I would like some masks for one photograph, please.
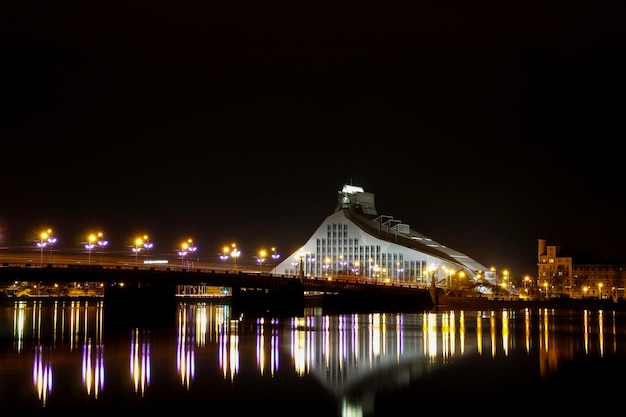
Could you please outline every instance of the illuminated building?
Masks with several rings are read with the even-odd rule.
[[[466,280],[475,280],[484,275],[487,268],[467,255],[437,242],[411,229],[409,225],[389,215],[379,215],[375,207],[374,194],[366,192],[359,186],[345,185],[338,193],[338,202],[334,213],[328,216],[308,240],[299,250],[284,259],[273,271],[278,274],[334,279],[360,279],[385,283],[403,283],[429,286],[433,280],[440,286],[452,288]]]

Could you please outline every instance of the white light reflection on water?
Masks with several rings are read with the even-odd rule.
[[[130,346],[129,365],[129,371],[135,392],[144,396],[147,388],[150,384],[151,378],[150,338],[149,337],[149,332],[135,328],[132,333]]]
[[[83,346],[82,357],[82,377],[83,383],[88,395],[93,395],[96,399],[104,386],[105,371],[104,360],[103,325],[103,302],[98,302],[95,308],[93,332],[93,338],[89,336],[91,329],[89,325],[91,322],[89,305],[87,302],[82,309]],[[54,336],[56,341],[56,323],[60,320],[56,317],[64,310],[59,310],[58,305],[55,304],[54,325]],[[80,318],[81,310],[80,303],[76,303],[71,306],[72,311],[75,311],[77,319]],[[80,321],[77,320],[77,330],[81,328]]]
[[[43,348],[44,347],[38,346],[35,352],[35,357],[33,369],[33,384],[35,385],[39,400],[41,400],[43,405],[46,406],[47,399],[52,390],[53,375],[51,363],[48,352],[44,353]]]
[[[124,376],[132,380],[132,388],[143,397],[150,387],[154,367],[176,369],[178,378],[170,378],[178,385],[183,384],[187,392],[214,384],[215,380],[203,385],[193,382],[213,370],[236,391],[235,377],[249,378],[252,373],[262,382],[288,373],[315,381],[336,399],[338,411],[345,415],[359,416],[372,414],[377,393],[404,389],[429,378],[442,370],[474,363],[485,364],[489,361],[516,358],[523,354],[527,368],[533,368],[542,379],[558,374],[564,363],[572,362],[582,355],[602,358],[626,352],[626,315],[597,309],[571,312],[563,319],[556,310],[532,309],[480,311],[435,311],[416,314],[384,313],[325,315],[319,310],[307,309],[302,317],[283,318],[231,318],[228,304],[194,302],[178,304],[176,325],[176,352],[158,345],[159,360],[152,359],[151,331],[136,327],[123,341],[124,368],[130,350],[130,368],[124,370]],[[105,373],[110,375],[115,362],[105,364],[102,305],[76,302],[52,304],[19,301],[13,304],[0,319],[13,343],[7,346],[19,357],[29,357],[30,384],[35,386],[34,397],[46,406],[54,395],[53,382],[59,380],[57,366],[76,367],[70,352],[80,348],[82,380],[72,381],[73,369],[64,371],[63,384],[81,383],[89,395],[99,400],[106,388]],[[0,376],[8,375],[11,368],[0,369]],[[297,390],[298,380],[289,382]]]

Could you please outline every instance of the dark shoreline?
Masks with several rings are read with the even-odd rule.
[[[515,299],[511,300],[497,299],[493,299],[486,297],[458,297],[440,296],[438,302],[433,308],[436,310],[482,310],[505,309],[543,308],[558,309],[580,310],[589,309],[601,309],[621,311],[626,311],[626,301],[622,300],[614,301],[615,300],[579,299],[556,298],[545,300],[523,300]]]

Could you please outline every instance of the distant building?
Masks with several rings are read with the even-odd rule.
[[[575,298],[584,298],[619,299],[624,297],[625,268],[626,264],[623,260],[609,258],[602,258],[589,254],[560,248],[556,246],[547,246],[545,239],[538,239],[538,273],[536,285],[543,290],[548,297],[564,295]]]
[[[429,286],[433,280],[441,287],[450,288],[460,287],[461,282],[469,280],[475,281],[490,276],[489,270],[483,265],[465,254],[441,244],[411,229],[409,225],[389,215],[379,215],[376,210],[374,194],[366,192],[360,186],[346,185],[338,193],[338,202],[334,213],[327,217],[309,239],[299,250],[287,257],[275,267],[274,272],[279,274],[309,277],[321,277],[351,279],[362,279],[384,283],[404,283],[422,286]]]

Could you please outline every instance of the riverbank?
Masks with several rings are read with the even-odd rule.
[[[573,309],[595,309],[618,310],[626,311],[626,301],[622,300],[616,300],[578,299],[556,298],[546,300],[502,299],[494,299],[486,297],[458,297],[441,295],[433,308],[437,310],[481,310],[504,309],[546,308]]]

